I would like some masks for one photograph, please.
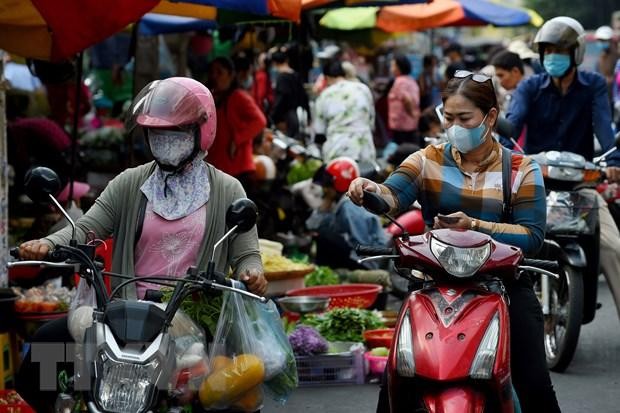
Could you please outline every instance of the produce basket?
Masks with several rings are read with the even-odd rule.
[[[315,267],[312,265],[306,268],[302,269],[291,270],[279,271],[268,271],[264,273],[265,278],[269,281],[274,281],[285,280],[293,278],[300,278],[314,271]]]
[[[394,334],[394,328],[385,329],[368,330],[363,333],[363,336],[368,348],[385,347],[390,348],[393,340]]]
[[[314,270],[314,266],[304,269],[285,271],[278,271],[266,272],[264,273],[265,277],[268,282],[266,295],[271,296],[277,296],[284,295],[288,290],[292,289],[303,288],[304,284],[304,276],[310,273]]]
[[[383,287],[375,284],[349,284],[345,285],[319,286],[296,289],[287,291],[286,295],[291,296],[321,296],[330,297],[330,302],[328,310],[338,307],[363,308],[368,308],[372,306]]]
[[[343,353],[309,356],[296,356],[297,369],[300,387],[306,386],[339,385],[363,384],[365,380],[363,350],[362,346],[350,352]]]

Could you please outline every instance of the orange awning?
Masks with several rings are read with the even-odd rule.
[[[457,1],[451,0],[436,0],[429,4],[416,4],[410,5],[388,6],[382,7],[377,17],[377,27],[387,32],[406,32],[451,25],[459,21],[464,20],[466,16],[462,7]]]

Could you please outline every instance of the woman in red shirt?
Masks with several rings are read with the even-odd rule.
[[[215,140],[207,156],[207,161],[219,169],[239,179],[247,191],[251,183],[250,179],[255,169],[253,158],[253,140],[261,134],[266,125],[266,118],[252,97],[237,85],[234,64],[230,59],[223,57],[218,57],[210,63],[208,76],[210,89],[213,93],[217,110],[217,132]]]

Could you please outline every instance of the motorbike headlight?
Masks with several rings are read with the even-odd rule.
[[[101,352],[97,361],[99,374],[96,389],[96,395],[99,405],[104,411],[117,413],[132,412],[143,412],[148,408],[154,392],[159,372],[159,360],[155,359],[145,364],[137,364],[129,362],[118,361],[108,356],[105,352]]]
[[[463,278],[471,276],[477,272],[480,267],[484,264],[489,257],[491,252],[491,247],[489,242],[479,247],[471,248],[462,248],[449,245],[438,240],[432,236],[430,244],[432,253],[442,266],[447,273],[459,278]]]
[[[413,340],[409,312],[408,310],[403,319],[398,338],[396,362],[397,362],[397,371],[400,376],[407,377],[414,377],[415,373],[415,365],[413,349]]]
[[[486,331],[480,344],[470,370],[470,376],[474,379],[491,379],[496,355],[500,329],[499,314],[495,313]]]

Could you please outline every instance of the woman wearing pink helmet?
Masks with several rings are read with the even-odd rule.
[[[214,245],[226,232],[225,215],[228,205],[246,195],[239,181],[205,162],[204,157],[213,143],[216,132],[216,111],[212,95],[207,88],[195,80],[177,77],[150,83],[136,97],[129,113],[130,126],[136,124],[144,129],[146,140],[155,160],[135,168],[128,169],[112,180],[87,213],[76,222],[78,242],[83,242],[91,230],[99,240],[114,236],[112,272],[134,274],[138,277],[163,274],[183,276],[191,265],[205,270]],[[257,232],[255,227],[250,231],[236,236],[223,243],[215,252],[216,270],[227,273],[232,266],[234,276],[244,280],[250,291],[263,295],[267,289],[258,248]],[[71,237],[70,227],[42,239],[25,242],[19,247],[22,259],[43,259],[49,250],[59,244],[68,244]],[[45,411],[47,402],[36,384],[39,376],[38,366],[32,363],[27,355],[17,383],[24,396]],[[45,325],[36,333],[34,341],[71,341],[66,318]],[[121,292],[126,297],[143,298],[147,290],[155,287],[146,283],[133,283]]]
[[[77,224],[79,237],[85,237],[88,231],[93,231],[102,240],[114,234],[115,244],[113,257],[114,271],[142,276],[166,273],[182,276],[189,266],[204,266],[216,240],[225,233],[225,209],[231,202],[246,195],[238,181],[207,164],[204,159],[215,138],[217,121],[215,105],[210,91],[202,84],[192,79],[176,77],[150,83],[136,97],[129,113],[128,124],[142,127],[154,161],[125,171],[110,182],[95,204]],[[231,265],[237,275],[247,277],[250,290],[262,294],[266,288],[259,254],[256,229],[239,236],[217,251],[216,265],[220,271],[227,271]],[[24,258],[42,258],[54,245],[68,243],[71,231],[63,230],[40,240],[28,241],[20,246],[20,252]],[[123,292],[127,296],[137,295],[141,298],[147,286],[138,283],[136,292],[129,288]]]

